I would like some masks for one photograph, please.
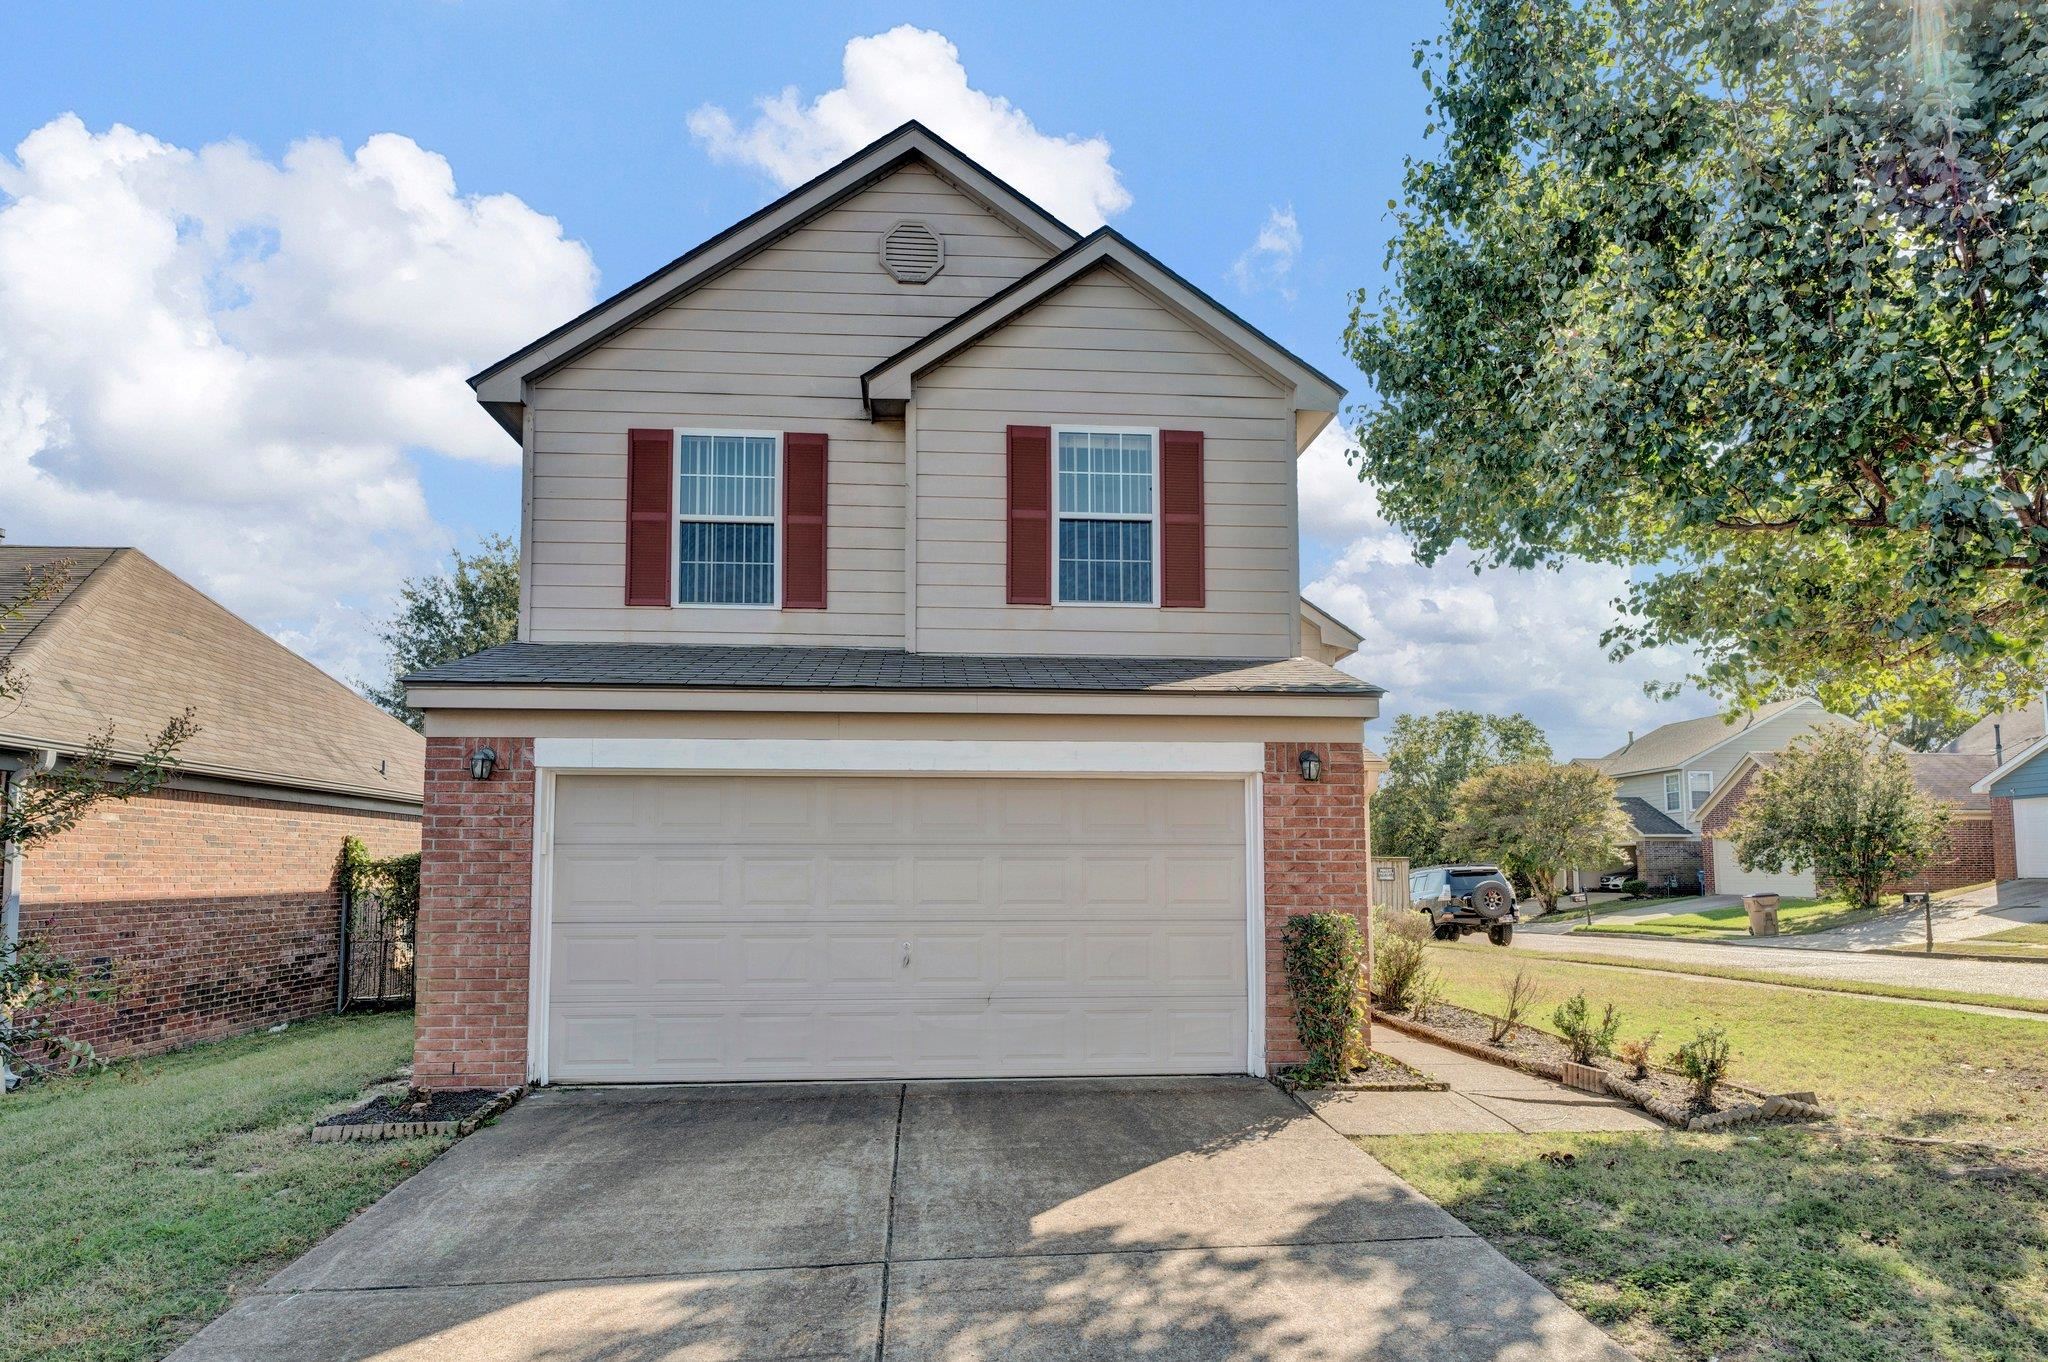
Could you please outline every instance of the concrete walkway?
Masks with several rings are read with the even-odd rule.
[[[1359,1136],[1467,1133],[1549,1133],[1567,1131],[1659,1131],[1663,1125],[1633,1106],[1614,1099],[1579,1091],[1520,1071],[1468,1057],[1462,1053],[1376,1025],[1373,1048],[1451,1085],[1446,1092],[1331,1092],[1299,1094],[1313,1110],[1341,1134]]]

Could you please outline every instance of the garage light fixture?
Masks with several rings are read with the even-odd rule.
[[[1298,758],[1301,776],[1304,781],[1312,783],[1320,781],[1322,774],[1322,760],[1313,750],[1303,749]]]
[[[497,760],[497,755],[491,747],[486,746],[478,749],[472,754],[470,765],[473,780],[484,781],[490,778]]]

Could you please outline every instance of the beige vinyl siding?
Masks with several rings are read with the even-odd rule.
[[[1271,657],[1295,656],[1301,638],[1291,505],[1294,475],[1293,414],[1281,388],[1109,268],[1095,270],[917,381],[915,408],[918,488],[916,646],[929,652]],[[1011,424],[1203,430],[1205,437],[1207,604],[1204,610],[1078,605],[1035,607],[1006,605],[1006,427]]]
[[[1617,779],[1617,796],[1622,797],[1635,796],[1644,799],[1654,808],[1680,821],[1685,821],[1685,812],[1667,810],[1664,800],[1664,772],[1656,772]]]
[[[904,645],[904,451],[902,422],[871,422],[860,407],[860,374],[1045,260],[1049,254],[923,166],[906,167],[536,383],[530,393],[533,510],[528,541],[530,596],[527,637],[537,641],[756,642],[892,647]],[[623,599],[625,432],[636,425],[827,433],[830,438],[827,553],[828,610],[627,607]],[[876,259],[880,233],[908,216],[929,222],[946,237],[946,268],[926,285],[898,285]]]
[[[1829,713],[1814,705],[1800,705],[1743,730],[1731,726],[1711,742],[1723,744],[1675,769],[1680,778],[1682,809],[1670,815],[1694,831],[1699,827],[1696,812],[1691,805],[1691,772],[1704,771],[1713,773],[1712,793],[1719,790],[1746,754],[1778,752],[1808,731],[1822,726],[1851,725],[1855,722]],[[1619,795],[1639,795],[1660,810],[1664,810],[1664,771],[1624,777],[1617,781]]]

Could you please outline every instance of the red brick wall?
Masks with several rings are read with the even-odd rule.
[[[1371,774],[1364,769],[1362,744],[1311,744],[1323,759],[1322,779],[1315,784],[1302,781],[1299,770],[1300,743],[1267,743],[1263,787],[1267,1061],[1271,1067],[1301,1062],[1305,1057],[1295,1031],[1291,999],[1286,988],[1282,929],[1289,916],[1321,911],[1345,911],[1355,914],[1369,931],[1368,895],[1371,870],[1367,815]]]
[[[421,1086],[446,1088],[514,1086],[526,1081],[530,920],[532,897],[535,779],[530,738],[430,738],[427,744],[420,917],[417,936],[415,1077]],[[493,748],[499,760],[489,781],[474,781],[469,770],[470,754],[481,745]]]
[[[117,1003],[81,1005],[69,1018],[70,1029],[108,1056],[146,1053],[333,1011],[336,1002],[339,920],[339,857],[345,836],[359,836],[374,855],[393,855],[418,848],[419,818],[169,789],[128,801],[99,803],[77,826],[21,856],[22,930],[78,964],[111,964],[125,991]]]
[[[1991,824],[1992,831],[1994,878],[2001,882],[2018,878],[2016,854],[2016,836],[2012,798],[1994,796],[1991,801],[1993,813]]]

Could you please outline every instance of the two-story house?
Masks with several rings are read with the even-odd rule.
[[[921,126],[909,124],[472,379],[480,402],[523,447],[520,641],[409,678],[429,738],[415,1071],[421,1084],[1255,1072],[1299,1056],[1280,969],[1279,932],[1290,913],[1366,908],[1367,805],[1379,763],[1361,741],[1381,691],[1334,668],[1358,637],[1300,600],[1295,458],[1338,411],[1340,388],[1113,230],[1081,236]]]
[[[1699,822],[1711,799],[1750,754],[1776,752],[1815,727],[1855,722],[1830,713],[1815,699],[1797,698],[1766,704],[1731,721],[1719,714],[1669,723],[1629,740],[1604,756],[1579,760],[1604,772],[1616,781],[1618,801],[1635,829],[1634,874],[1658,888],[1674,884],[1682,891],[1696,891],[1711,874]],[[1752,892],[1762,881],[1730,861],[1723,869],[1714,892]]]

